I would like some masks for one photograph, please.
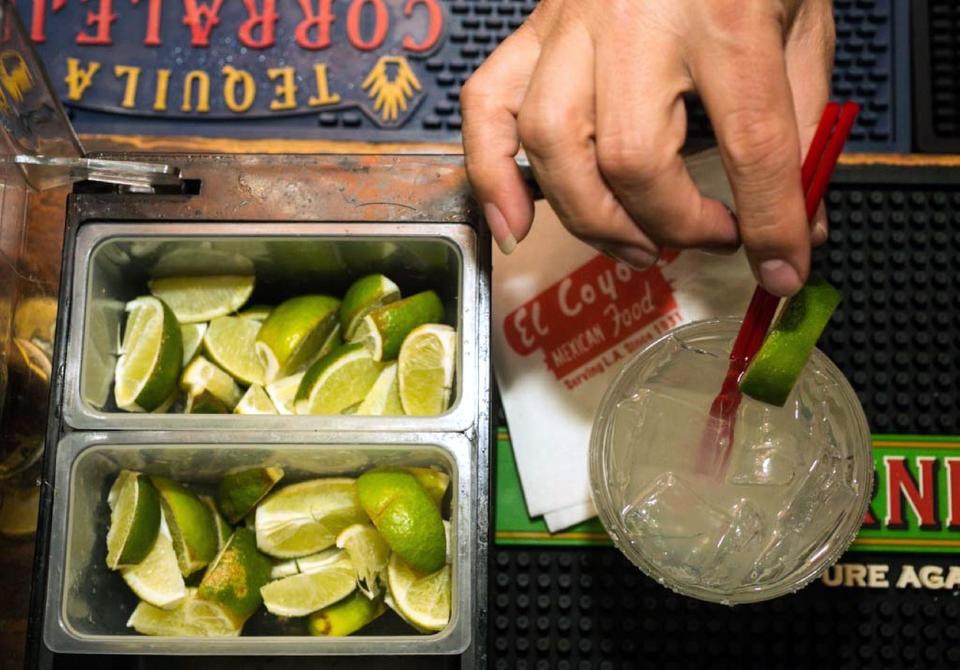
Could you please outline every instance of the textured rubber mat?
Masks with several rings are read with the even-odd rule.
[[[642,668],[654,660],[656,668],[817,668],[954,669],[960,666],[960,609],[958,556],[954,540],[918,540],[912,549],[899,540],[875,544],[879,552],[849,551],[823,582],[817,582],[794,595],[755,605],[724,608],[677,596],[641,574],[616,549],[497,546],[492,552],[489,613],[491,668]],[[821,345],[856,387],[874,433],[953,434],[960,432],[960,379],[960,343],[956,335],[960,326],[960,170],[935,168],[842,167],[829,194],[831,230],[829,243],[815,254],[815,268],[841,289],[845,297]],[[939,527],[945,530],[950,485],[940,478]],[[920,445],[921,459],[908,455],[902,461],[937,460],[936,468],[944,469],[947,452],[925,451]],[[918,580],[918,573],[948,575],[953,565],[956,583]],[[872,583],[864,578],[871,564],[886,577]],[[885,516],[875,503],[879,525]]]
[[[954,0],[913,0],[913,36],[915,143],[920,151],[935,153],[960,153],[960,5]]]
[[[862,104],[862,110],[847,144],[847,150],[855,152],[910,152],[912,144],[911,122],[910,43],[910,3],[904,0],[834,0],[837,41],[832,86],[832,97],[839,100],[853,100]],[[688,102],[689,138],[696,141],[705,141],[712,137],[709,121],[700,102],[692,98]],[[959,11],[950,0],[939,4],[951,4],[954,12]],[[954,40],[958,29],[954,23]]]

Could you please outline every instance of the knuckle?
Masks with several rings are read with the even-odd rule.
[[[461,88],[460,97],[460,101],[462,109],[465,114],[470,112],[479,110],[489,106],[491,98],[491,94],[495,89],[488,81],[481,68],[474,73]]]
[[[521,109],[517,119],[519,136],[524,147],[534,154],[544,155],[553,153],[558,146],[569,142],[578,134],[577,129],[580,124],[576,109],[571,105],[560,104],[552,105],[543,105],[539,103],[526,103]]]
[[[733,119],[727,119],[730,129],[725,139],[725,147],[730,159],[730,168],[735,181],[754,179],[775,179],[780,177],[794,157],[788,130],[781,122],[766,115],[753,111],[736,113]]]
[[[598,139],[596,148],[598,165],[602,174],[608,179],[618,184],[629,184],[634,187],[642,187],[650,185],[664,168],[666,161],[663,157],[663,153],[655,144],[640,137],[626,137],[622,135]]]

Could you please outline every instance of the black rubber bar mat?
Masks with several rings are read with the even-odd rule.
[[[960,5],[954,0],[913,0],[913,54],[915,141],[917,150],[933,153],[960,153]]]
[[[821,580],[793,595],[755,605],[724,608],[675,595],[644,576],[613,548],[565,549],[497,546],[492,555],[489,611],[491,667],[500,669],[673,668],[960,668],[960,553],[939,553],[934,543],[923,554],[902,545],[896,553],[850,552]],[[953,435],[960,433],[960,337],[960,169],[934,168],[841,167],[829,196],[831,233],[829,243],[815,253],[815,269],[841,289],[845,298],[820,345],[848,376],[860,396],[874,433]],[[958,522],[945,498],[960,496],[940,471],[937,530],[946,530]]]

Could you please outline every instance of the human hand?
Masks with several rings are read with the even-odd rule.
[[[757,280],[770,292],[784,297],[797,291],[809,273],[810,247],[827,239],[826,217],[822,206],[811,231],[806,217],[800,175],[802,152],[811,141],[828,96],[835,38],[831,0],[543,0],[523,26],[503,42],[467,82],[462,90],[463,136],[468,174],[497,243],[507,253],[528,234],[533,218],[533,201],[514,159],[522,144],[546,198],[572,233],[637,268],[654,264],[662,247],[733,250],[742,242]],[[701,196],[679,155],[686,136],[685,92],[697,90],[712,121],[737,207],[736,219],[720,202]]]

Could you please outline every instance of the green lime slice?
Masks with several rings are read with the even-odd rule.
[[[263,305],[254,305],[245,309],[237,314],[237,317],[249,319],[262,323],[269,316],[273,309],[273,306]]]
[[[217,494],[217,501],[219,508],[225,517],[232,523],[237,523],[245,517],[270,491],[284,475],[282,468],[276,467],[257,467],[237,471],[229,473],[222,478],[219,484]]]
[[[225,614],[236,629],[242,629],[244,624],[257,610],[262,602],[260,590],[269,580],[271,561],[258,550],[254,533],[246,528],[237,528],[205,573],[197,589],[197,599],[216,607]]]
[[[228,413],[232,411],[241,399],[243,392],[231,376],[201,355],[197,355],[193,360],[184,370],[180,380],[181,389],[189,395],[199,399],[205,391],[224,406],[224,411]]]
[[[143,635],[167,637],[204,637],[237,636],[241,632],[220,608],[198,600],[196,596],[197,589],[189,588],[185,597],[171,609],[161,609],[141,600],[128,620],[126,625]]]
[[[160,256],[151,271],[151,276],[155,278],[165,278],[181,276],[241,275],[253,275],[255,268],[253,261],[245,256],[215,249],[202,247],[182,247],[170,251]]]
[[[322,295],[308,295],[290,299],[276,307],[264,321],[256,339],[255,350],[265,370],[264,378],[269,383],[298,372],[312,360],[330,339],[333,329],[338,325],[337,314],[340,302],[334,298]]]
[[[381,616],[387,610],[382,598],[371,599],[358,589],[354,593],[338,602],[310,615],[308,619],[308,629],[311,635],[326,637],[339,637],[351,635]]]
[[[376,308],[400,299],[400,289],[393,281],[381,274],[372,274],[359,279],[352,284],[345,294],[340,307],[339,317],[344,339],[351,341],[363,318]]]
[[[772,405],[784,406],[810,355],[841,299],[841,294],[822,278],[812,278],[798,293],[788,299],[776,321],[740,381],[740,390],[747,396]]]
[[[271,493],[255,509],[255,525],[258,545],[261,551],[278,558],[296,558],[310,555],[333,546],[340,531],[353,524],[365,522],[367,518],[359,503],[354,480],[343,478],[327,478],[311,480],[286,486]]]
[[[307,573],[302,573],[270,582],[260,589],[266,609],[274,615],[288,617],[305,616],[339,601],[349,595],[357,588],[357,573],[348,555],[344,552],[340,552],[336,559],[328,562],[320,569]]]
[[[182,367],[186,367],[192,360],[199,350],[203,340],[204,335],[207,329],[207,323],[195,323],[191,324],[185,324],[180,326],[183,348]]]
[[[129,303],[126,307],[128,315],[120,356],[115,369],[115,400],[120,409],[132,412],[151,412],[164,403],[175,389],[182,362],[182,338],[178,323],[171,309],[156,297],[141,297]]]
[[[120,569],[123,579],[135,594],[142,600],[158,608],[167,609],[175,606],[186,597],[187,591],[166,521],[161,519],[157,536],[150,551],[144,559],[134,566]]]
[[[137,472],[122,470],[116,479],[108,495],[108,503],[111,509],[111,521],[107,536],[107,566],[112,569],[134,565],[144,560],[152,548],[159,531],[161,514],[159,497],[156,490],[146,477]]]
[[[396,416],[404,414],[399,394],[398,371],[397,363],[390,363],[384,367],[377,379],[356,410],[356,414],[370,416]]]
[[[444,565],[436,571],[425,574],[414,569],[403,561],[398,555],[394,554],[391,558],[388,568],[388,585],[392,603],[403,618],[419,629],[432,632],[441,630],[449,624],[451,606],[451,569],[449,565]]]
[[[295,406],[296,395],[305,373],[300,373],[282,378],[270,384],[265,387],[266,392],[279,414],[284,415],[292,415],[296,413]]]
[[[150,293],[168,304],[181,324],[203,322],[235,312],[246,303],[253,291],[255,281],[254,276],[224,275],[222,276],[180,276],[155,279],[148,282]]]
[[[229,414],[230,410],[224,402],[205,389],[187,394],[184,413],[189,414]]]
[[[360,343],[342,346],[315,363],[309,368],[302,380],[296,396],[295,406],[298,414],[328,415],[340,413],[351,406],[361,402],[375,383],[384,365],[374,361],[368,350]]]
[[[237,405],[234,409],[234,414],[247,415],[277,415],[278,411],[273,402],[263,387],[255,384],[249,387]]]
[[[367,524],[354,524],[343,530],[337,538],[336,546],[347,551],[357,573],[359,589],[370,598],[374,598],[379,594],[381,583],[385,583],[386,577],[385,573],[390,554],[390,548],[375,528]]]
[[[401,404],[406,414],[417,416],[433,416],[441,414],[448,409],[451,396],[456,365],[457,334],[455,329],[443,324],[427,324],[414,329],[403,342],[398,361],[398,379]]]
[[[444,564],[446,552],[446,538],[442,519],[436,503],[411,473],[397,470],[375,470],[364,473],[356,481],[357,494],[363,508],[387,543],[392,551],[414,568],[424,572],[433,572]]]
[[[159,493],[164,518],[168,524],[181,573],[186,577],[207,565],[216,555],[218,548],[217,528],[212,512],[198,496],[178,483],[166,478],[154,476],[150,479]]]
[[[390,303],[375,309],[365,316],[352,337],[347,340],[351,342],[362,342],[369,350],[376,361],[397,359],[402,344],[409,333],[422,324],[439,322],[443,320],[444,310],[442,303],[434,291],[425,291],[402,300]]]
[[[227,316],[214,319],[210,322],[203,339],[204,350],[209,359],[241,383],[245,385],[256,384],[260,385],[264,383],[265,370],[255,350],[256,339],[261,327],[260,323],[251,319]]]
[[[438,506],[442,503],[450,482],[450,477],[446,473],[432,468],[418,467],[408,467],[403,470],[413,475]]]
[[[227,523],[217,506],[216,502],[212,496],[201,495],[200,498],[206,506],[210,509],[214,519],[217,537],[217,544],[218,552],[222,551],[233,532],[233,527]]]

